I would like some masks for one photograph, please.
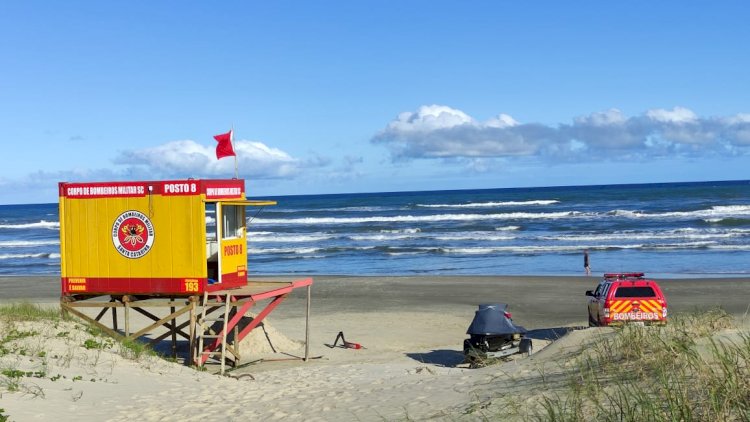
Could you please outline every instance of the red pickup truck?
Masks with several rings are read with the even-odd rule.
[[[644,278],[644,273],[607,273],[595,290],[585,291],[588,298],[588,316],[589,326],[606,326],[626,323],[651,324],[666,324],[667,318],[667,301],[656,281]]]

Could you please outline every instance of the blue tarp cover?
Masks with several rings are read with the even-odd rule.
[[[513,324],[511,320],[505,317],[505,313],[508,306],[507,304],[498,303],[496,304],[481,304],[476,312],[473,320],[467,331],[467,334],[474,335],[501,335],[519,333],[526,333],[525,328]]]

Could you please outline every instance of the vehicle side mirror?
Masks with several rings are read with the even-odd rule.
[[[588,290],[585,292],[585,296],[589,296],[593,297],[594,295],[592,290]]]

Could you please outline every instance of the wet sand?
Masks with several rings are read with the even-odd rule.
[[[325,276],[314,276],[312,291],[312,315],[329,315],[338,313],[379,312],[442,312],[472,315],[479,303],[508,303],[515,319],[530,328],[586,323],[586,305],[585,291],[596,287],[599,277],[569,276],[377,276]],[[736,317],[748,313],[750,302],[750,278],[696,278],[658,280],[667,297],[670,312],[684,312],[715,307],[720,307]],[[60,282],[57,276],[0,277],[0,302],[28,301],[38,303],[57,302],[60,295]],[[304,311],[305,289],[292,293],[279,312],[286,317],[299,317]],[[258,280],[294,280],[294,277],[254,277]]]

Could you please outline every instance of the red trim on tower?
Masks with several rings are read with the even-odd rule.
[[[79,294],[83,295],[102,294],[137,294],[160,295],[172,295],[189,296],[203,293],[208,279],[196,277],[163,278],[112,278],[90,277],[61,277],[61,287],[63,295]]]

